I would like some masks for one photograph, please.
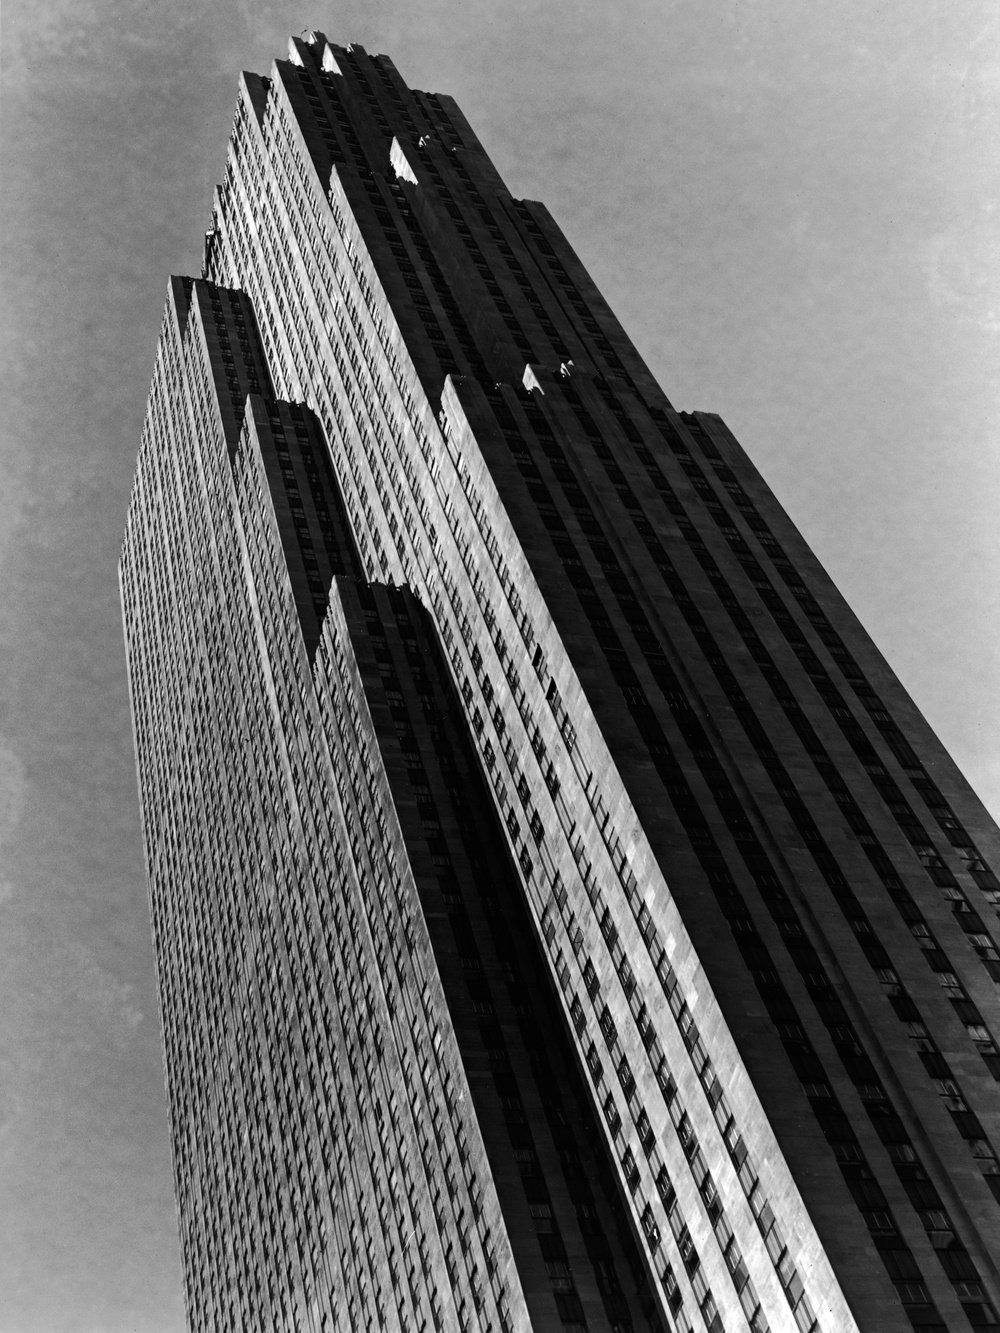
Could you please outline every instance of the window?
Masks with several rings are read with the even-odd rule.
[[[687,1226],[683,1226],[677,1237],[677,1245],[686,1269],[690,1276],[699,1268],[700,1260]]]
[[[638,1187],[640,1179],[639,1172],[631,1149],[626,1149],[621,1159],[622,1170],[627,1184],[631,1192],[635,1192]]]
[[[870,1232],[874,1234],[893,1234],[897,1231],[890,1213],[883,1209],[866,1209],[862,1212]]]
[[[607,1045],[609,1049],[613,1049],[617,1042],[618,1037],[617,1029],[610,1009],[606,1003],[602,1008],[599,1019],[600,1026]]]
[[[560,1319],[564,1324],[577,1324],[584,1328],[584,1311],[579,1297],[575,1291],[556,1291],[554,1295]]]
[[[635,1091],[635,1080],[629,1063],[627,1058],[623,1057],[618,1067],[618,1077],[626,1100],[630,1100]]]
[[[641,1217],[642,1228],[651,1250],[657,1249],[660,1243],[661,1235],[660,1230],[654,1218],[651,1206],[647,1204],[643,1210]]]
[[[621,1118],[615,1105],[613,1095],[609,1093],[604,1103],[603,1108],[612,1136],[617,1137],[621,1127]]]
[[[589,995],[592,1000],[597,996],[599,989],[599,981],[592,960],[588,958],[584,966],[583,973],[583,977],[586,988]]]
[[[599,1084],[603,1076],[603,1068],[597,1048],[594,1042],[590,1042],[587,1050],[586,1057],[587,1064],[595,1084]]]
[[[671,1312],[676,1315],[682,1303],[682,1294],[671,1266],[667,1263],[661,1275],[661,1279]]]
[[[636,1126],[644,1152],[647,1158],[651,1155],[655,1144],[655,1135],[647,1113],[643,1108],[636,1121]]]

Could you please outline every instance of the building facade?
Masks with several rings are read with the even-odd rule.
[[[1000,1078],[998,831],[720,418],[675,412],[543,206],[513,199],[452,100],[408,89],[390,61],[311,33],[264,77],[245,74],[200,278],[171,280],[123,548],[121,578],[189,1318],[198,1329],[871,1330],[997,1328],[1000,1305]]]

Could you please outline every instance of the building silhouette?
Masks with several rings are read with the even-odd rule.
[[[996,828],[719,416],[674,411],[543,205],[513,199],[451,98],[409,90],[389,60],[312,33],[265,77],[245,73],[200,278],[170,281],[122,556],[122,598],[163,1027],[187,1307],[192,1330],[411,1330],[951,1330],[999,1327],[1000,1161]]]

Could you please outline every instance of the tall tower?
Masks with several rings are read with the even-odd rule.
[[[543,205],[513,199],[452,100],[408,89],[389,60],[313,34],[263,77],[245,74],[200,278],[171,280],[123,550],[121,578],[189,1315],[193,1329],[816,1330],[999,1329],[1000,1177],[997,830],[721,419],[674,411]]]

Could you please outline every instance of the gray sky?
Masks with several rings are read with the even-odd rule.
[[[213,183],[222,170],[239,69],[262,71],[307,26],[391,55],[412,85],[454,94],[516,194],[546,201],[679,409],[718,410],[749,451],[988,805],[1000,811],[1000,719],[995,703],[1000,622],[997,453],[999,25],[992,5],[844,0],[825,9],[796,0],[625,0],[609,5],[568,0],[372,0],[322,7],[264,1],[8,0],[4,16],[5,372],[0,523],[0,706],[0,1330],[4,1333],[180,1333],[183,1317],[115,568],[167,275],[198,272]]]

